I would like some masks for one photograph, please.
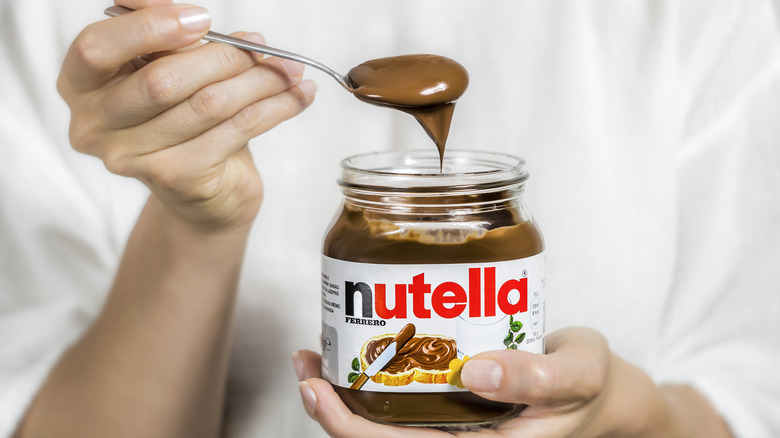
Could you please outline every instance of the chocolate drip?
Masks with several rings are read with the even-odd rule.
[[[355,89],[353,93],[360,100],[377,105],[389,107],[406,112],[414,116],[437,146],[442,160],[456,100],[464,93],[468,83],[468,75],[464,67],[449,58],[435,55],[405,55],[371,60],[359,65],[349,71],[348,76]]]
[[[457,357],[457,353],[454,339],[417,335],[410,339],[406,344],[386,366],[383,371],[392,374],[398,374],[416,368],[427,370],[444,370],[448,368],[450,362]],[[393,340],[390,336],[370,341],[366,349],[366,360],[370,365]]]

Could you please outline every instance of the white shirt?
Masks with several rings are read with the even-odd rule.
[[[772,2],[757,0],[726,1],[524,2],[497,0],[489,3],[450,0],[288,1],[201,1],[212,11],[214,31],[250,30],[263,32],[270,44],[307,55],[343,71],[368,59],[407,53],[436,53],[456,59],[468,69],[472,83],[456,109],[448,147],[509,152],[524,157],[531,173],[526,199],[546,238],[549,330],[580,324],[601,330],[616,353],[642,368],[659,383],[690,383],[705,395],[740,437],[780,437],[780,381],[775,368],[780,359],[780,38]],[[127,238],[148,192],[139,182],[109,174],[97,159],[75,153],[68,144],[68,110],[55,91],[56,76],[70,41],[87,23],[102,19],[103,1],[0,0],[0,379],[0,437],[10,435],[61,352],[83,333],[102,305]],[[321,72],[308,72],[321,85],[315,104],[303,114],[253,141],[252,150],[266,187],[265,200],[251,236],[240,286],[227,395],[225,436],[324,436],[318,425],[304,416],[289,355],[301,347],[317,350],[320,326],[319,267],[321,238],[339,201],[338,160],[364,151],[433,147],[412,117],[359,103]]]

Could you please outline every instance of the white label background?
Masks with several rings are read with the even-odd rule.
[[[470,318],[468,305],[459,317],[448,319],[438,316],[431,308],[431,293],[425,295],[425,308],[431,311],[431,319],[420,319],[414,316],[411,294],[407,293],[407,317],[403,319],[388,319],[385,326],[362,325],[346,323],[344,291],[345,281],[367,283],[375,293],[376,284],[386,284],[387,309],[395,308],[395,284],[411,284],[414,276],[424,273],[425,284],[431,284],[431,291],[443,282],[452,281],[469,291],[469,268],[495,267],[496,294],[503,283],[510,279],[528,278],[528,312],[513,315],[513,320],[522,322],[523,328],[514,335],[525,332],[525,339],[518,345],[518,349],[536,353],[544,353],[544,267],[545,261],[544,252],[531,257],[510,261],[485,263],[410,265],[354,263],[322,256],[323,342],[323,374],[332,384],[349,387],[348,377],[353,359],[358,357],[364,343],[373,336],[383,335],[394,336],[408,323],[416,324],[416,334],[456,338],[460,357],[465,354],[472,356],[480,352],[504,347],[503,340],[508,333],[509,319],[496,304],[497,316],[492,318]],[[405,386],[386,386],[369,380],[361,390],[392,392],[438,392],[463,390],[448,384],[426,384],[415,382]],[[360,294],[355,294],[354,318],[363,319],[360,302]],[[520,293],[516,291],[510,293],[510,302],[516,303]],[[380,320],[374,312],[374,321]],[[481,279],[484,284],[484,268]]]

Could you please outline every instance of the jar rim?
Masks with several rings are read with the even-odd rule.
[[[470,150],[447,150],[443,158],[441,170],[438,152],[434,150],[395,150],[354,155],[341,161],[342,176],[338,183],[345,187],[373,188],[386,190],[435,189],[459,190],[464,189],[470,190],[502,187],[524,183],[528,177],[524,159],[507,153]]]

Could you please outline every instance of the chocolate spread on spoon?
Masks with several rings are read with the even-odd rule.
[[[468,75],[464,67],[451,59],[436,55],[405,55],[371,60],[359,65],[349,71],[348,76],[354,88],[354,95],[360,100],[377,105],[390,107],[413,115],[436,144],[441,160],[443,156],[456,100],[463,94],[468,84]]]

